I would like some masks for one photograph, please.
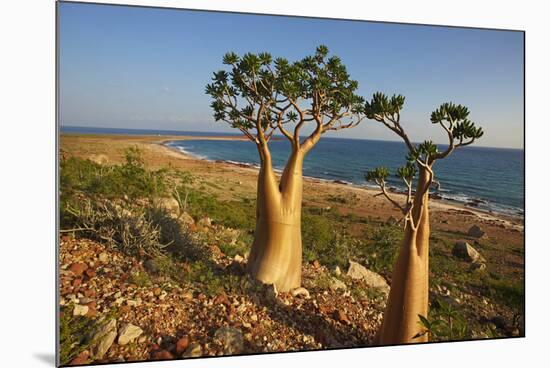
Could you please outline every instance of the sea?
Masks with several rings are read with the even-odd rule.
[[[455,150],[450,156],[434,163],[435,178],[439,183],[439,188],[434,187],[431,192],[444,199],[464,204],[473,208],[521,217],[524,215],[524,150],[516,149],[480,147],[473,145]],[[361,186],[374,187],[371,183],[367,183],[364,176],[367,170],[380,166],[386,166],[393,172],[405,163],[406,149],[402,142],[360,139],[323,137],[305,158],[303,170],[304,176]],[[196,139],[198,140],[175,140],[165,143],[169,147],[202,159],[214,161],[222,161],[255,167],[260,163],[255,144],[249,141]],[[138,134],[208,136],[239,136],[231,133],[217,133],[152,130],[98,128],[61,127],[61,132],[87,134]],[[283,137],[269,142],[275,169],[282,170],[289,155],[289,142]],[[393,174],[388,180],[388,187],[397,192],[404,190],[404,183]]]

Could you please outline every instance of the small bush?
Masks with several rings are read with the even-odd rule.
[[[440,341],[448,341],[470,339],[472,338],[472,331],[466,319],[459,309],[453,307],[449,304],[440,299],[436,299],[432,304],[428,319],[424,316],[419,316],[419,323],[424,327],[424,333],[429,333],[431,340]]]
[[[114,165],[110,166],[98,164],[91,161],[75,157],[63,159],[60,164],[60,188],[62,196],[70,196],[77,192],[83,192],[89,194],[99,194],[105,197],[111,198],[127,196],[131,198],[149,198],[155,196],[161,196],[166,192],[165,181],[165,170],[151,171],[145,168],[141,152],[136,146],[127,150],[125,154],[126,162],[122,165]]]
[[[59,323],[60,333],[59,337],[60,339],[60,362],[63,366],[67,364],[79,354],[88,347],[89,332],[93,329],[94,324],[94,320],[84,316],[73,316],[69,307],[67,307],[62,311]]]
[[[335,237],[333,233],[331,224],[328,219],[321,216],[306,214],[304,214],[302,218],[302,222],[301,226],[302,232],[303,256],[305,261],[311,261],[316,259],[321,261],[321,258],[324,258],[332,253],[333,242]]]
[[[159,224],[150,218],[143,208],[126,205],[123,201],[115,203],[105,199],[93,199],[82,197],[78,203],[66,204],[64,221],[61,226],[71,227],[60,230],[64,232],[75,232],[94,240],[106,242],[128,254],[141,256],[145,255],[154,256],[158,255],[162,249],[172,243],[162,243],[162,230]]]
[[[215,222],[231,228],[241,229],[249,231],[254,229],[255,225],[255,203],[244,203],[240,201],[220,201],[212,195],[191,189],[187,186],[182,185],[178,187],[176,192],[179,196],[178,202],[185,203],[189,213],[195,218],[210,217]]]
[[[102,319],[97,320],[84,316],[72,316],[72,310],[73,306],[72,304],[63,308],[61,312],[59,325],[60,331],[60,361],[61,365],[66,365],[80,353],[98,342],[92,339],[96,330],[112,319],[117,319],[120,313],[117,308],[112,308]]]
[[[364,248],[367,263],[370,269],[375,272],[380,273],[387,276],[392,272],[393,266],[396,260],[402,236],[402,229],[397,226],[387,225],[381,225],[369,234],[366,236],[370,240]]]
[[[137,271],[139,272],[134,272],[130,274],[129,282],[136,285],[140,287],[146,287],[152,285],[152,282],[148,274],[145,272]]]
[[[525,300],[524,293],[524,288],[522,283],[515,282],[507,280],[496,280],[488,278],[487,281],[488,293],[491,298],[493,298],[503,304],[518,310],[522,310],[524,305]]]

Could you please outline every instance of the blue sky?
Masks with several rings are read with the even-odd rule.
[[[523,148],[523,33],[517,32],[287,17],[282,17],[82,4],[60,3],[60,123],[66,126],[102,127],[196,131],[233,131],[228,126],[213,121],[209,97],[203,92],[214,71],[222,68],[221,58],[228,50],[239,53],[268,51],[275,56],[283,56],[292,61],[314,52],[316,45],[324,44],[345,63],[352,78],[359,81],[359,94],[369,98],[373,92],[399,93],[407,97],[401,120],[413,140],[433,139],[437,142],[445,142],[443,133],[429,122],[429,113],[443,102],[451,101],[469,106],[471,113],[470,118],[484,128],[485,135],[478,145],[485,146]],[[357,128],[336,132],[339,137],[396,140],[394,135],[374,121],[367,121]]]

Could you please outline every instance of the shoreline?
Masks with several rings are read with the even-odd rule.
[[[60,154],[68,153],[100,162],[120,163],[124,161],[123,149],[135,145],[142,146],[148,156],[147,164],[152,168],[162,168],[170,165],[174,165],[215,182],[243,184],[241,190],[247,191],[251,195],[255,194],[256,177],[258,169],[248,164],[239,164],[231,162],[210,160],[196,157],[189,153],[185,153],[175,147],[170,147],[166,143],[179,140],[246,140],[246,137],[226,136],[182,136],[160,135],[126,135],[63,133],[60,136],[60,142],[73,142],[68,144],[60,144],[61,149]],[[380,192],[375,189],[353,184],[345,184],[328,179],[308,177],[304,176],[304,202],[319,207],[337,207],[348,213],[352,212],[362,216],[382,219],[399,218],[400,214],[384,199],[375,196]],[[479,222],[489,224],[498,232],[505,229],[515,232],[524,233],[524,217],[475,209],[458,202],[435,198],[429,202],[435,217],[449,218],[438,224],[443,228],[452,229],[463,228],[466,224]],[[329,201],[327,197],[351,196],[356,196],[351,203],[342,204]],[[221,197],[235,194],[221,192]],[[395,193],[390,194],[402,198],[403,194]],[[316,195],[310,195],[314,190]]]
[[[196,136],[182,136],[184,139],[164,139],[156,144],[187,159],[198,160],[216,164],[220,164],[229,165],[245,169],[255,170],[256,172],[260,169],[256,165],[243,162],[236,162],[229,160],[215,160],[198,156],[186,151],[185,152],[175,147],[168,145],[169,143],[180,140],[184,141],[195,140],[227,140],[246,141],[247,138],[215,136],[210,137],[206,136],[194,137]],[[441,198],[430,198],[430,205],[440,209],[448,209],[471,212],[481,218],[488,220],[498,220],[503,218],[514,220],[524,221],[524,214],[514,214],[475,208],[457,200]],[[375,188],[371,188],[343,180],[322,178],[303,175],[304,181],[333,185],[344,186],[347,188],[358,191],[364,191],[372,195],[380,194],[380,191]],[[404,194],[398,191],[390,189],[390,193],[395,196],[404,197]],[[277,175],[281,175],[281,170],[274,170]]]

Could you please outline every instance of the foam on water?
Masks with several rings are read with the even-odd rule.
[[[436,174],[441,186],[438,190],[432,188],[431,193],[439,196],[443,199],[467,205],[472,208],[519,216],[523,215],[523,151],[468,147],[457,151],[447,159],[437,163]],[[396,168],[404,164],[405,150],[400,142],[369,141],[331,138],[325,138],[309,153],[304,162],[304,175],[319,180],[323,180],[373,188],[377,186],[365,181],[364,174],[368,169],[382,165],[387,166],[393,173]],[[260,163],[255,146],[247,141],[216,141],[198,140],[173,141],[166,144],[196,157],[213,161],[222,161],[238,165],[258,168]],[[288,157],[288,143],[284,140],[271,142],[271,148],[275,171],[281,173]],[[390,175],[387,185],[398,192],[404,192],[406,188],[400,179]]]

